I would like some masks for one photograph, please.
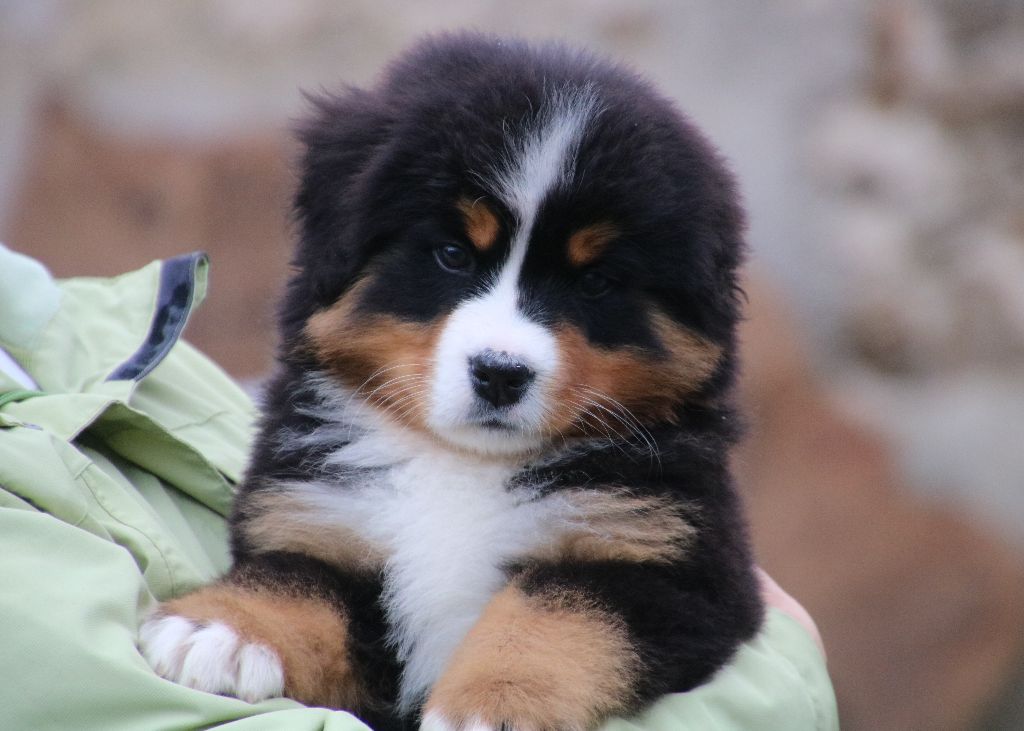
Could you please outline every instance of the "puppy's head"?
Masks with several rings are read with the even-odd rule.
[[[667,102],[636,76],[611,65],[557,46],[534,47],[476,36],[430,39],[394,64],[377,87],[316,100],[316,114],[300,132],[307,148],[297,202],[302,235],[283,316],[286,351],[308,359],[384,417],[463,449],[492,453],[520,453],[579,435],[615,436],[673,421],[688,404],[714,402],[731,381],[734,324],[737,316],[735,272],[741,249],[741,216],[730,177],[709,145]]]

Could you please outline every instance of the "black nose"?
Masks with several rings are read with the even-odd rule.
[[[512,405],[519,401],[536,375],[528,366],[508,354],[487,350],[469,359],[470,378],[476,393],[495,407]]]

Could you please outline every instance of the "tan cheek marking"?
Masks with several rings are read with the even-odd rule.
[[[374,314],[364,315],[355,312],[355,305],[365,287],[364,279],[330,307],[315,314],[308,321],[305,330],[308,341],[318,360],[343,383],[354,389],[372,405],[403,424],[422,428],[425,423],[426,400],[422,397],[428,390],[431,361],[442,322],[419,323],[407,322],[391,315]]]
[[[563,325],[556,333],[563,362],[552,401],[556,406],[548,425],[565,433],[602,435],[618,433],[627,437],[627,426],[608,411],[616,412],[628,422],[628,417],[620,412],[622,406],[644,424],[672,420],[675,407],[696,390],[713,374],[722,354],[721,348],[680,327],[664,314],[656,313],[651,317],[655,332],[667,352],[667,356],[656,358],[636,348],[603,349],[592,346],[578,328]],[[587,403],[586,398],[599,403],[603,408]]]
[[[575,266],[584,266],[593,262],[605,250],[607,246],[618,234],[618,230],[609,223],[598,223],[580,229],[571,235],[568,241],[567,252],[570,263]]]
[[[309,705],[323,705],[334,708],[358,709],[367,697],[349,660],[347,622],[335,609],[320,599],[276,592],[271,589],[257,591],[226,583],[212,585],[187,596],[164,603],[162,613],[179,615],[197,622],[221,621],[233,628],[244,640],[264,644],[276,652],[284,667],[286,696]]]
[[[624,489],[610,488],[606,490],[576,490],[559,495],[572,510],[569,525],[556,539],[531,556],[538,559],[595,561],[614,560],[637,562],[667,563],[684,558],[698,531],[688,518],[686,507],[665,497],[635,495]]]
[[[493,246],[497,239],[500,228],[499,220],[488,206],[480,200],[474,201],[464,197],[458,201],[457,206],[462,214],[466,228],[467,235],[475,247],[481,251],[487,251]]]
[[[476,719],[497,728],[505,721],[511,728],[582,730],[595,727],[603,718],[629,707],[639,663],[621,620],[599,610],[579,596],[567,595],[554,599],[529,597],[516,587],[508,587],[494,597],[454,655],[428,699],[427,712],[435,712],[455,723]]]
[[[345,571],[361,573],[372,573],[380,570],[384,563],[384,551],[346,526],[337,525],[330,516],[326,517],[317,504],[305,499],[300,488],[296,490],[253,492],[243,497],[246,516],[237,527],[256,552],[286,551],[308,555]]]

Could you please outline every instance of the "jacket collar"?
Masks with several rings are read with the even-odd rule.
[[[61,393],[107,390],[117,382],[139,382],[158,365],[178,340],[191,313],[205,297],[208,261],[205,254],[194,253],[151,263],[142,269],[109,279],[85,277],[56,281],[39,262],[0,245],[0,370],[0,392],[27,389]]]

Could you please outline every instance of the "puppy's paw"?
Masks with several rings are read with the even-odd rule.
[[[199,623],[178,615],[157,613],[144,622],[140,631],[139,645],[143,655],[158,674],[167,679],[195,689],[217,694],[233,696],[251,702],[282,696],[284,689],[284,671],[280,659],[273,650],[262,644],[244,641],[234,629],[222,621]]]
[[[639,662],[621,620],[596,608],[581,595],[565,594],[552,598],[532,597],[510,586],[494,597],[436,682],[426,702],[421,731],[588,731],[596,728],[608,717],[628,710],[632,704],[634,683],[639,670]]]

